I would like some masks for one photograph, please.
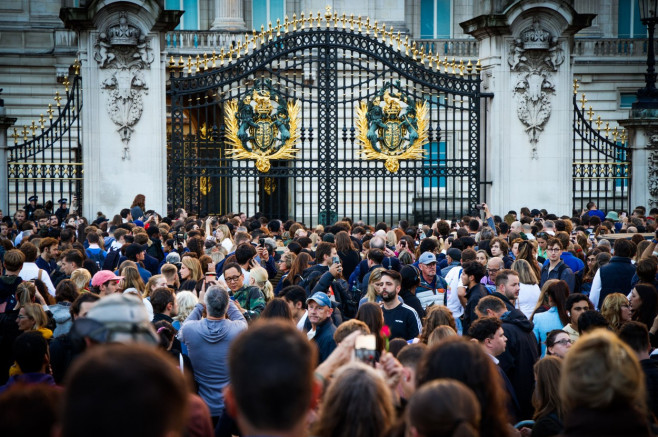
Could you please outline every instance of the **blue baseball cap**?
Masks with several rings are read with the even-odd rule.
[[[431,252],[425,252],[420,256],[419,260],[419,264],[425,264],[436,263],[437,261],[435,255]]]
[[[321,306],[326,306],[331,307],[331,302],[327,294],[323,292],[316,292],[306,301],[307,305],[312,299],[314,301]]]

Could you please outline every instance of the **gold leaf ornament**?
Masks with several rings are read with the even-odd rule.
[[[258,150],[256,147],[249,151],[238,136],[238,132],[240,128],[236,115],[240,106],[235,98],[225,104],[225,121],[227,132],[227,142],[231,148],[226,153],[234,159],[245,160],[253,160],[257,169],[263,173],[268,173],[271,167],[270,160],[277,160],[294,159],[299,150],[294,147],[299,139],[299,126],[298,117],[301,106],[299,101],[294,102],[287,102],[286,106],[289,118],[289,128],[290,137],[281,147],[277,148],[271,147],[266,150]]]
[[[376,150],[367,136],[368,131],[370,126],[367,118],[368,110],[368,103],[362,100],[356,111],[356,119],[357,141],[361,144],[362,148],[359,152],[360,159],[369,160],[381,160],[385,161],[385,168],[391,173],[398,173],[401,160],[416,160],[423,159],[427,152],[422,147],[429,142],[428,134],[429,114],[429,107],[427,102],[418,102],[415,104],[416,118],[418,127],[417,131],[418,137],[414,142],[406,147],[399,147],[386,153]]]

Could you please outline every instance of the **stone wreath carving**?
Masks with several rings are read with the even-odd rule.
[[[514,87],[514,92],[517,103],[517,115],[519,119],[525,126],[532,149],[532,158],[537,159],[537,147],[539,136],[550,117],[552,109],[550,96],[555,94],[555,86],[552,80],[552,75],[564,61],[564,53],[559,45],[558,38],[553,36],[546,30],[540,26],[539,20],[535,18],[532,25],[521,32],[520,37],[511,42],[508,58],[509,67],[516,75],[516,83]]]
[[[149,69],[154,57],[149,39],[141,33],[140,29],[129,24],[126,12],[121,12],[117,23],[108,27],[100,33],[95,45],[94,57],[104,74],[101,80],[101,88],[107,99],[106,105],[109,117],[117,127],[124,146],[122,160],[130,159],[129,150],[129,144],[134,127],[141,118],[143,110],[143,96],[148,93],[149,88],[144,76],[143,70]]]

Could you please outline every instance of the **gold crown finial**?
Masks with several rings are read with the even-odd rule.
[[[45,120],[43,112],[40,116],[39,122],[40,124],[41,130],[44,130],[45,126]]]
[[[52,104],[50,104],[49,103],[47,112],[49,115],[49,119],[52,120],[54,111],[52,107]]]
[[[589,109],[587,113],[589,117],[589,118],[590,123],[593,119],[594,112],[591,105],[590,107],[589,105]]]
[[[60,96],[59,91],[56,91],[54,99],[57,103],[57,106],[60,107],[61,105],[61,101],[62,97]]]
[[[13,134],[12,136],[14,140],[14,144],[15,146],[18,142],[18,139],[19,135],[16,128],[13,128]]]
[[[331,10],[331,6],[329,5],[328,4],[325,8],[326,12],[325,13],[325,18],[328,23],[332,16]]]
[[[585,92],[584,94],[583,92],[580,100],[583,111],[585,108],[585,103],[588,101],[585,96]]]
[[[578,92],[578,88],[581,86],[578,83],[578,79],[574,78],[573,81],[574,94],[577,94]]]

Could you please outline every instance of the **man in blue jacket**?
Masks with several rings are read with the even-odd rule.
[[[307,300],[308,310],[308,319],[311,324],[311,330],[307,333],[309,340],[315,342],[318,347],[319,357],[319,363],[321,363],[332,353],[336,346],[333,336],[336,328],[332,321],[331,316],[333,309],[328,295],[322,292],[316,292]]]

